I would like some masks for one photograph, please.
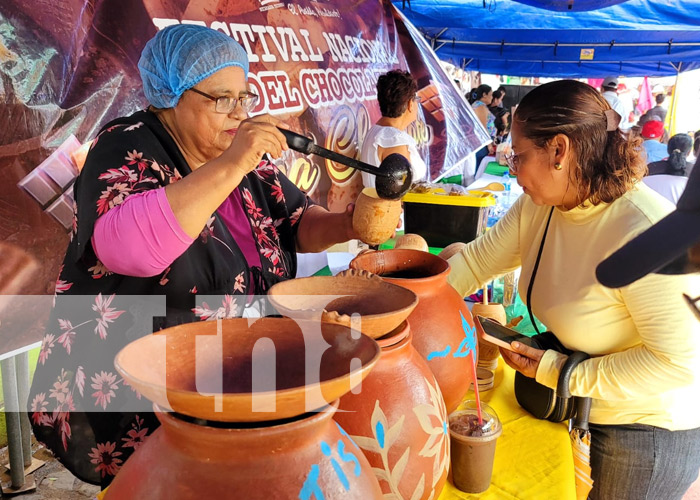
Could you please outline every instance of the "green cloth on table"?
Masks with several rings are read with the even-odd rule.
[[[325,267],[317,271],[312,275],[314,276],[332,276],[332,272],[327,264]]]
[[[508,166],[504,166],[499,164],[498,162],[493,161],[488,163],[485,169],[484,173],[501,177],[505,172],[509,172]],[[514,175],[510,174],[510,177],[515,177]]]
[[[513,329],[525,335],[530,336],[535,335],[537,332],[532,325],[527,308],[516,290],[514,303],[505,307],[507,322],[510,322],[514,317],[522,316],[523,318],[517,326],[513,327]],[[502,278],[494,280],[491,284],[492,289],[491,302],[503,303],[504,283]],[[546,326],[540,322],[538,318],[534,317],[535,321],[540,332],[548,331]]]

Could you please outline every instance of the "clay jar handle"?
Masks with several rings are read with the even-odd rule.
[[[345,277],[355,277],[383,281],[381,277],[378,275],[366,270],[356,269],[349,269],[341,271],[336,276]],[[374,251],[373,249],[368,251]]]

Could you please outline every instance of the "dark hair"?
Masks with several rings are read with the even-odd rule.
[[[492,95],[494,100],[502,97],[505,96],[505,92],[501,90],[495,90]]]
[[[642,126],[638,125],[633,125],[628,131],[628,136],[631,138],[641,138],[641,134]]]
[[[665,95],[661,93],[662,94],[658,94],[655,98],[657,104],[659,105],[663,103],[665,99]]]
[[[497,91],[502,92],[503,95],[505,96],[507,94],[507,90],[505,86],[503,85],[502,85],[498,87]]]
[[[469,103],[471,104],[479,100],[485,95],[491,92],[492,88],[488,85],[483,84],[478,87],[474,89],[470,92],[469,99]]]
[[[668,142],[667,150],[669,154],[669,156],[667,160],[668,166],[666,173],[672,175],[685,176],[687,167],[687,156],[693,146],[693,141],[688,134],[681,133],[673,136]]]
[[[578,195],[581,203],[587,200],[594,205],[604,202],[609,203],[624,195],[647,171],[646,165],[640,153],[642,149],[642,139],[627,136],[618,128],[613,131],[607,132],[607,120],[605,112],[611,108],[606,99],[591,86],[574,80],[561,80],[538,86],[523,98],[515,114],[514,121],[518,122],[521,133],[538,147],[544,147],[559,133],[569,138],[577,165],[573,173],[578,185]]]
[[[392,70],[379,77],[376,85],[378,102],[382,116],[392,118],[396,118],[402,115],[406,111],[409,101],[416,95],[417,89],[417,83],[409,73],[401,70]]]

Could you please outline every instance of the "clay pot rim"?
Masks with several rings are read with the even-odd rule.
[[[315,276],[283,281],[272,286],[268,291],[268,300],[281,312],[293,317],[297,314],[321,314],[321,321],[351,327],[355,326],[351,316],[334,311],[312,309],[292,309],[286,305],[281,297],[291,294],[281,293],[296,283],[319,283],[328,282],[328,288],[330,292],[334,283],[337,287],[340,278],[349,281],[355,281],[375,288],[372,292],[384,292],[391,295],[404,304],[395,309],[381,313],[367,314],[361,314],[360,331],[364,334],[375,339],[383,336],[400,326],[405,319],[411,314],[418,304],[419,300],[417,295],[412,291],[400,286],[386,281],[379,276],[368,271],[356,269],[349,269],[339,273],[335,276]],[[336,288],[336,292],[328,295],[346,295]],[[327,294],[307,293],[307,295],[325,295]]]
[[[375,340],[365,336],[375,348],[372,357],[358,368],[334,378],[330,378],[314,383],[272,391],[256,392],[231,392],[221,393],[222,407],[232,407],[237,409],[212,413],[207,412],[199,413],[190,411],[194,402],[211,398],[211,395],[204,395],[195,390],[188,390],[168,387],[134,375],[124,368],[122,360],[129,355],[129,350],[136,349],[135,344],[148,342],[144,339],[156,337],[168,331],[178,331],[182,335],[188,335],[186,328],[189,324],[182,324],[148,335],[129,343],[119,351],[114,360],[115,368],[130,385],[150,401],[158,403],[177,412],[191,417],[224,422],[247,422],[270,421],[270,414],[277,414],[276,420],[293,417],[306,413],[306,401],[321,393],[324,402],[317,407],[329,404],[323,393],[346,379],[350,388],[341,394],[334,390],[335,399],[350,391],[366,378],[379,360],[381,353],[381,349]],[[286,404],[281,410],[277,404],[274,412],[255,412],[251,411],[253,393],[257,397],[274,397],[276,401],[280,400],[295,401],[302,400],[303,411],[287,409],[299,407],[298,404]],[[267,321],[272,320],[299,321],[288,318],[260,318]],[[341,325],[328,324],[333,328],[350,329]],[[244,318],[220,320],[227,321],[248,320]],[[247,408],[243,412],[237,408]],[[231,414],[237,415],[233,421]],[[176,402],[174,409],[171,401]],[[350,382],[356,383],[351,387]]]
[[[495,376],[495,373],[491,370],[487,368],[483,367],[477,367],[477,381],[485,381],[483,382],[493,381]],[[479,375],[487,375],[484,377],[479,377]]]
[[[357,265],[357,261],[368,260],[370,256],[378,253],[381,255],[391,255],[400,252],[413,254],[417,258],[422,258],[434,261],[436,263],[444,264],[444,269],[436,273],[429,276],[412,278],[407,278],[385,277],[377,273],[382,279],[398,283],[410,281],[416,283],[426,283],[447,277],[451,271],[451,267],[446,260],[429,252],[424,252],[419,250],[399,248],[401,249],[392,248],[394,249],[378,250],[364,253],[356,256],[349,264],[350,269],[365,270]],[[404,261],[410,263],[410,259]]]
[[[249,423],[270,424],[272,425],[262,425],[259,427],[237,428],[233,427],[229,428],[221,428],[189,422],[178,418],[172,414],[176,412],[166,410],[160,407],[157,403],[153,403],[154,412],[159,419],[162,418],[167,419],[171,425],[181,430],[196,429],[206,432],[218,433],[224,431],[228,433],[243,434],[250,434],[257,433],[263,430],[268,431],[271,433],[286,432],[289,427],[293,426],[297,429],[311,425],[314,425],[317,421],[332,417],[338,409],[340,399],[337,399],[317,409],[307,412],[309,415],[303,418],[297,418],[305,414],[274,420],[262,420],[253,422],[233,421],[228,423],[234,424],[239,423]],[[294,419],[293,421],[276,424],[271,424],[274,422],[289,419]],[[199,418],[188,415],[187,416],[193,418]],[[330,417],[326,416],[330,413]]]
[[[380,347],[382,352],[392,351],[400,347],[409,342],[412,338],[412,332],[411,332],[409,323],[406,319],[397,328],[381,337],[376,339],[375,340]]]
[[[484,306],[500,306],[504,308],[505,308],[502,303],[498,302],[488,302],[487,304],[483,304],[483,302],[474,302],[474,306],[478,305],[479,306],[483,307]]]

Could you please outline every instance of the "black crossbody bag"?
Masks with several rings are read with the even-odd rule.
[[[531,307],[531,295],[554,207],[549,214],[528,288],[527,293],[527,307],[530,319],[537,334],[530,339],[532,347],[543,350],[551,349],[566,354],[568,358],[560,373],[556,391],[539,383],[533,378],[528,377],[516,371],[514,389],[517,402],[526,410],[537,418],[544,419],[554,422],[560,422],[571,419],[576,413],[578,407],[579,411],[587,414],[590,407],[590,398],[584,398],[572,397],[569,390],[569,383],[572,372],[579,363],[589,358],[588,354],[579,351],[575,352],[565,348],[551,331],[540,333],[535,321]]]

